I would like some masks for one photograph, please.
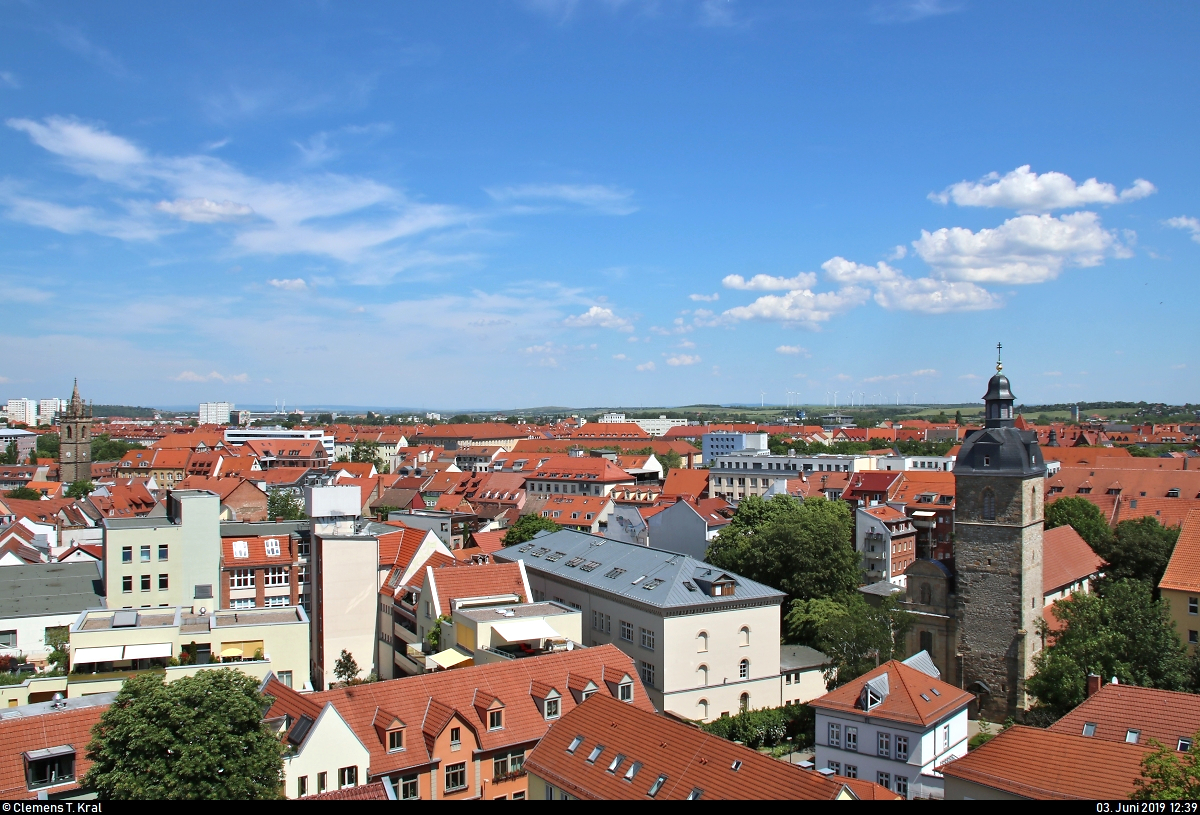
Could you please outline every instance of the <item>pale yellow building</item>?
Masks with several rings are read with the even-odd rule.
[[[1182,524],[1179,537],[1159,587],[1162,599],[1166,601],[1178,635],[1191,653],[1195,653],[1197,646],[1200,642],[1200,510],[1192,510]]]

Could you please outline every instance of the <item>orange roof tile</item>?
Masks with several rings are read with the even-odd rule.
[[[870,709],[870,717],[929,726],[973,701],[974,696],[950,684],[934,678],[897,660],[892,660],[809,703],[813,707],[861,715],[862,711],[860,700],[864,684],[887,673],[889,690],[883,702]]]
[[[1112,683],[1102,685],[1099,691],[1091,696],[1061,719],[1049,727],[1051,731],[1082,736],[1084,724],[1095,724],[1094,738],[1108,741],[1125,742],[1129,730],[1140,731],[1139,744],[1147,745],[1152,739],[1172,749],[1176,748],[1181,738],[1192,738],[1200,729],[1200,695]]]
[[[99,722],[108,705],[97,705],[32,715],[0,719],[0,799],[36,799],[39,791],[29,791],[26,786],[24,753],[32,751],[68,745],[75,747],[75,778],[82,778],[90,767],[86,747],[91,739],[91,728]],[[78,788],[77,782],[52,788],[54,793]]]
[[[452,567],[428,568],[422,586],[423,593],[431,577],[438,602],[437,612],[438,616],[450,613],[452,601],[461,598],[508,594],[514,594],[531,601],[531,592],[525,581],[520,562],[503,564],[457,565]]]
[[[667,474],[662,490],[662,496],[688,495],[694,498],[707,497],[709,484],[708,471],[701,469],[670,469]]]
[[[1103,561],[1079,535],[1072,527],[1065,525],[1044,531],[1043,539],[1043,593],[1048,593],[1097,573],[1102,569]]]
[[[1181,527],[1181,531],[1163,577],[1159,583],[1159,588],[1187,591],[1200,591],[1200,509],[1195,509],[1188,513]]]

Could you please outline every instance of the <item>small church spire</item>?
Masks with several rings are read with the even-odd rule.
[[[996,370],[999,374],[1003,369],[1003,366],[1001,356],[1002,344],[998,341],[997,346],[997,357]]]

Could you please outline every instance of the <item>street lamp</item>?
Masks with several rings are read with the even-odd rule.
[[[788,746],[788,760],[789,764],[793,762],[793,754],[794,750],[793,737],[789,735],[786,739]]]

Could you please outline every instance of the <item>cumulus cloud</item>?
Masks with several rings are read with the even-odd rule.
[[[606,214],[625,215],[636,212],[638,208],[632,203],[633,192],[612,186],[595,184],[588,185],[568,184],[527,184],[498,188],[490,188],[485,191],[495,200],[502,203],[529,201],[558,202],[589,208]]]
[[[637,371],[645,372],[654,371],[656,367],[654,361],[649,361],[635,366]]]
[[[800,325],[812,328],[834,317],[866,302],[870,296],[870,290],[861,287],[849,286],[835,292],[814,293],[807,289],[791,291],[783,295],[767,295],[759,298],[749,305],[732,308],[724,312],[724,317],[729,320],[768,320]]]
[[[1048,212],[1057,209],[1080,207],[1092,204],[1116,204],[1142,199],[1156,192],[1156,186],[1144,179],[1136,179],[1130,187],[1119,192],[1113,184],[1101,182],[1093,177],[1079,184],[1063,173],[1049,172],[1040,175],[1031,171],[1030,165],[1023,165],[1001,177],[998,173],[992,172],[977,182],[962,181],[948,187],[939,193],[929,193],[929,199],[944,204],[952,202],[960,206],[999,207],[1030,213]]]
[[[207,382],[238,383],[244,383],[249,382],[249,376],[245,373],[234,375],[223,375],[216,371],[213,371],[207,374],[199,374],[188,369],[172,379],[176,381],[183,382],[203,383]]]
[[[701,362],[701,358],[697,355],[677,354],[667,358],[666,363],[671,366],[689,366]]]
[[[732,274],[723,278],[722,283],[725,287],[740,290],[754,290],[759,291],[804,289],[811,288],[816,282],[816,273],[801,273],[792,278],[762,274],[756,275],[748,281],[740,275]]]
[[[197,223],[211,223],[235,220],[250,215],[253,211],[249,206],[227,200],[218,202],[203,198],[177,199],[173,201],[161,201],[156,205],[156,209],[185,221]]]
[[[308,287],[304,279],[299,278],[293,279],[270,279],[266,282],[273,287],[287,291],[305,291]]]
[[[873,283],[885,280],[891,280],[900,276],[900,272],[881,261],[875,266],[871,266],[855,263],[839,256],[835,256],[821,265],[828,278],[836,282],[845,284]]]
[[[613,329],[628,332],[633,330],[632,324],[627,320],[618,316],[609,308],[597,306],[593,306],[583,313],[565,318],[564,324],[571,327],[583,328],[594,327]]]
[[[719,300],[719,293],[714,293],[709,295],[701,294],[692,294],[688,296],[692,301],[707,302],[713,302]]]
[[[802,355],[809,358],[811,356],[805,348],[799,346],[787,345],[780,345],[775,349],[777,353],[787,355]]]
[[[619,360],[623,360],[628,359],[626,355],[622,353],[617,354],[613,355],[613,359]]]
[[[990,309],[1003,305],[1000,297],[971,282],[959,282],[928,278],[913,279],[904,277],[878,282],[874,297],[876,303],[889,310],[915,311],[933,314]]]
[[[1184,230],[1191,233],[1191,238],[1193,241],[1200,242],[1200,219],[1188,216],[1182,216],[1169,219],[1163,223],[1169,227]]]
[[[1056,278],[1066,266],[1093,267],[1101,264],[1106,256],[1128,257],[1132,252],[1118,240],[1114,232],[1103,229],[1096,213],[1083,211],[1057,217],[1028,215],[1011,218],[998,227],[981,229],[977,233],[963,227],[943,228],[931,233],[923,230],[920,238],[912,243],[917,254],[934,269],[936,276],[951,280],[1013,284],[1040,283]]]

